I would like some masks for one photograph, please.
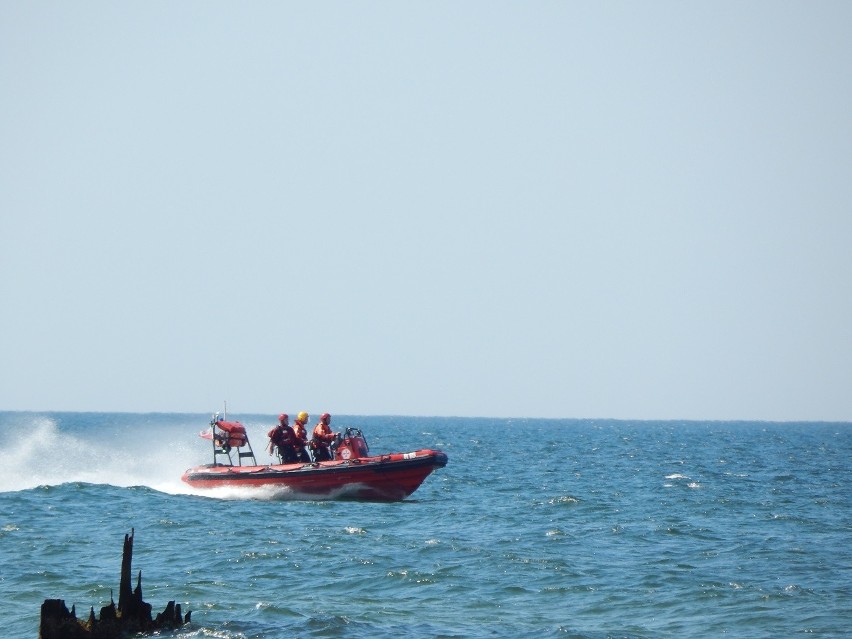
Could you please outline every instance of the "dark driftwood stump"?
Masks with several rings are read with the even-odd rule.
[[[77,619],[75,607],[69,612],[63,599],[46,599],[42,605],[39,635],[40,639],[116,639],[138,633],[151,633],[163,630],[172,630],[190,622],[191,612],[187,612],[186,617],[182,617],[180,604],[170,601],[163,612],[158,614],[152,621],[151,612],[152,606],[142,600],[141,571],[139,573],[135,590],[131,590],[131,572],[133,537],[133,530],[130,535],[125,535],[119,590],[119,600],[117,608],[111,596],[110,605],[101,608],[99,620],[95,617],[94,608],[91,608],[89,618],[85,621]]]

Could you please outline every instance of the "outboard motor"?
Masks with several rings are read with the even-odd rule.
[[[369,452],[367,442],[360,429],[354,428],[347,428],[343,434],[339,434],[335,449],[335,458],[345,461],[369,456]]]

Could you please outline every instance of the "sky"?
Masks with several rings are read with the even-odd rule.
[[[574,418],[852,421],[852,3],[844,1],[663,2],[351,1],[303,2],[146,1],[69,3],[2,0],[0,15],[0,411],[213,412],[227,402],[231,413],[328,412],[335,414]]]

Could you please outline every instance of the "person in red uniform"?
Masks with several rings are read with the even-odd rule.
[[[307,437],[306,424],[309,418],[308,413],[301,411],[297,417],[293,429],[295,436],[295,443],[298,461],[305,463],[310,463],[311,459],[306,449],[307,441]]]
[[[269,431],[268,435],[270,440],[269,448],[270,452],[277,448],[277,455],[282,463],[293,463],[297,461],[296,438],[293,428],[289,426],[289,418],[287,414],[281,414],[279,417],[279,424]]]
[[[331,416],[327,413],[323,413],[319,422],[314,428],[313,435],[311,442],[311,447],[313,451],[314,461],[332,460],[331,445],[337,434],[332,432],[330,426]]]

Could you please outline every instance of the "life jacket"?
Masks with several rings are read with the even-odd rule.
[[[315,446],[319,446],[324,448],[328,447],[331,442],[334,438],[329,426],[320,422],[315,427],[313,433],[313,440]]]
[[[295,436],[297,445],[304,446],[306,443],[306,436],[307,434],[304,425],[297,421],[293,427],[293,431]]]

